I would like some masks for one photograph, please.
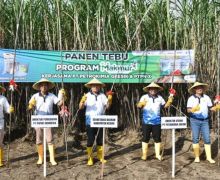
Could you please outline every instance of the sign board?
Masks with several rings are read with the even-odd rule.
[[[104,83],[149,83],[153,81],[159,83],[193,83],[196,79],[194,64],[194,50],[190,49],[186,50],[177,50],[141,51],[82,51],[57,51],[20,50],[16,49],[16,57],[14,54],[14,49],[0,49],[0,82],[9,82],[12,78],[13,74],[16,82],[35,82],[42,78],[46,78],[51,81],[56,82],[61,82],[64,77],[65,82],[84,83],[88,82],[94,77],[100,80]]]
[[[32,115],[31,118],[31,127],[36,127],[40,128],[39,127],[43,128],[54,127],[58,127],[58,115]]]
[[[100,115],[98,116],[92,116],[91,119],[91,127],[104,128],[117,128],[118,126],[118,116],[114,115]]]
[[[185,117],[161,117],[161,129],[183,129],[187,128],[187,118]]]

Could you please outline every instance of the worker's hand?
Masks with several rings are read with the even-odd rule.
[[[220,109],[220,104],[217,104],[210,109],[214,111],[219,111]]]
[[[169,96],[169,97],[165,105],[165,108],[171,107],[169,106],[172,104],[174,97],[173,96]]]
[[[112,99],[114,92],[113,92],[110,90],[106,92],[106,93],[108,100],[109,105],[113,104],[112,103]]]
[[[32,110],[36,105],[36,101],[34,97],[32,100],[31,99],[28,106],[28,110]]]
[[[145,100],[141,102],[139,102],[137,103],[137,107],[140,108],[142,108],[147,105],[147,101]]]
[[[9,111],[10,115],[12,113],[14,113],[14,108],[11,104],[9,107]]]
[[[87,98],[86,94],[84,94],[81,99],[80,102],[82,104],[84,104],[87,99]]]
[[[192,114],[193,113],[196,112],[200,110],[200,106],[198,105],[194,107],[191,109]]]
[[[58,99],[60,100],[62,100],[66,101],[67,99],[67,94],[64,88],[63,88],[59,90],[58,95]]]

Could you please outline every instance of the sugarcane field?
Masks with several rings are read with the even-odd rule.
[[[0,180],[39,180],[43,179],[60,180],[95,180],[99,179],[114,180],[166,180],[170,179],[185,180],[216,180],[220,179],[220,36],[220,0],[214,0],[56,0],[0,0],[0,17]]]

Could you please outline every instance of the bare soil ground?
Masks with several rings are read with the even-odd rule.
[[[148,180],[171,179],[171,172],[172,152],[170,131],[163,132],[163,141],[165,145],[164,154],[164,158],[162,162],[155,159],[154,148],[153,142],[151,140],[147,161],[140,160],[141,152],[141,148],[140,133],[131,130],[109,134],[106,143],[105,155],[107,162],[104,167],[104,179],[109,180],[126,180],[143,179]],[[94,166],[90,167],[86,165],[87,161],[87,157],[85,149],[86,145],[86,138],[84,133],[81,143],[81,147],[76,148],[72,146],[74,137],[68,136],[68,147],[69,163],[67,163],[65,149],[62,138],[55,137],[56,151],[56,159],[59,164],[53,167],[47,162],[47,179],[59,180],[74,179],[78,180],[91,179],[100,179],[101,163],[96,160]],[[203,144],[201,142],[201,163],[193,163],[194,158],[192,150],[191,134],[189,130],[185,130],[184,132],[176,132],[176,172],[175,179],[188,180],[188,179],[197,180],[211,180],[220,179],[220,168],[217,161],[216,164],[210,164],[205,159]],[[36,147],[34,142],[24,141],[22,139],[18,139],[11,143],[10,158],[11,160],[9,168],[5,166],[0,169],[0,180],[7,180],[12,179],[21,180],[19,179],[26,180],[44,179],[43,174],[43,166],[38,167],[36,164],[37,158]],[[215,160],[218,161],[217,152],[217,143],[216,135],[212,133],[212,155]],[[6,145],[5,147],[5,158],[6,156]]]

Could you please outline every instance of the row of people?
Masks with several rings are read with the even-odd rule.
[[[204,141],[205,145],[206,159],[211,163],[215,163],[211,156],[211,143],[210,139],[209,116],[209,111],[216,111],[220,110],[220,101],[217,102],[214,107],[209,95],[204,94],[208,87],[208,84],[197,82],[191,87],[190,87],[188,91],[191,95],[187,102],[187,112],[189,113],[191,130],[192,130],[193,140],[193,148],[195,156],[194,162],[200,162],[200,157],[199,159],[200,151],[199,141],[200,139],[200,133],[202,133],[202,137]],[[143,109],[142,126],[143,135],[142,144],[142,159],[145,160],[147,159],[148,144],[150,139],[151,132],[155,143],[155,154],[157,159],[162,160],[160,153],[161,141],[161,117],[160,112],[161,108],[166,108],[170,106],[173,100],[172,93],[168,100],[166,104],[164,100],[158,93],[160,91],[164,89],[155,83],[151,83],[151,84],[142,89],[148,94],[142,96],[139,103],[137,105],[138,107]]]
[[[160,153],[161,149],[161,113],[160,115],[161,108],[168,108],[172,103],[175,90],[172,91],[166,103],[163,97],[158,93],[164,89],[154,82],[143,88],[146,93],[141,98],[136,107],[143,109],[142,118],[142,130],[143,134],[142,145],[142,153],[141,160],[147,160],[148,144],[151,136],[151,132],[155,143],[155,155],[158,160],[163,160]],[[211,99],[204,93],[207,89],[208,85],[203,83],[196,82],[188,91],[192,94],[188,100],[187,105],[187,110],[190,116],[190,122],[193,134],[193,147],[195,155],[195,162],[199,162],[199,136],[201,130],[205,144],[205,148],[207,159],[210,163],[216,163],[211,157],[211,153],[209,125],[209,115],[208,110],[215,111],[220,110],[220,105],[219,103],[213,106]],[[97,146],[97,157],[102,163],[107,161],[102,157],[103,147],[102,141],[103,135],[102,128],[91,128],[90,125],[91,116],[105,114],[106,109],[110,107],[112,103],[112,91],[108,91],[107,96],[100,90],[106,85],[97,79],[93,79],[85,85],[89,89],[89,92],[83,95],[79,104],[79,109],[86,108],[86,116],[87,148],[88,160],[87,165],[94,165],[93,156],[93,146],[95,139]],[[49,92],[55,85],[53,82],[43,78],[34,84],[33,88],[39,92],[32,96],[29,102],[28,109],[33,110],[35,115],[53,115],[53,105],[61,106],[66,93],[64,89],[60,90],[57,96]],[[14,112],[14,108],[10,106],[7,100],[4,96],[0,95],[0,166],[3,166],[3,148],[4,126],[4,118],[3,111],[10,113]],[[46,139],[50,155],[50,161],[52,165],[57,165],[54,156],[54,151],[53,136],[51,128],[46,128]],[[35,128],[36,134],[36,140],[38,155],[38,159],[37,164],[39,165],[43,164],[42,128]],[[0,90],[2,93],[5,89],[0,86]]]

